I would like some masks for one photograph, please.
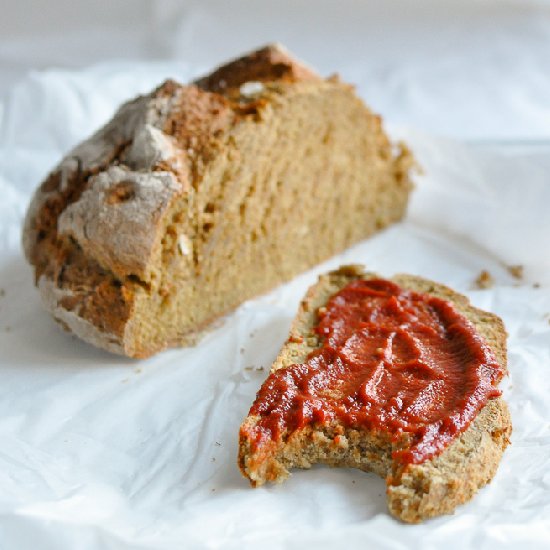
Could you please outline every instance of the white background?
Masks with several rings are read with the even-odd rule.
[[[0,21],[0,286],[5,294],[0,297],[0,549],[29,549],[329,548],[345,542],[351,547],[394,548],[550,548],[550,413],[548,409],[550,349],[550,255],[547,250],[550,234],[550,10],[546,2],[440,1],[195,2],[138,0],[81,2],[5,2]],[[385,119],[394,134],[407,138],[426,173],[418,179],[407,220],[266,296],[244,305],[195,348],[171,351],[138,363],[101,352],[61,332],[42,308],[19,245],[21,221],[33,189],[64,152],[108,119],[122,100],[149,89],[168,76],[186,80],[233,55],[277,39],[326,75],[338,70]],[[237,430],[268,367],[283,341],[301,295],[319,272],[343,262],[363,262],[387,276],[401,270],[434,278],[468,294],[476,304],[502,315],[509,333],[510,377],[502,384],[514,418],[514,437],[493,483],[454,515],[411,528],[395,521],[386,513],[383,481],[366,473],[322,468],[297,473],[281,487],[251,490],[235,466]],[[473,281],[482,269],[489,269],[497,283],[489,290],[472,290]],[[526,277],[518,282],[507,272],[506,265],[519,263],[526,265]]]
[[[401,0],[385,1],[351,0],[234,1],[222,0],[94,0],[83,2],[68,0],[19,0],[15,2],[4,0],[0,22],[0,89],[5,90],[28,70],[58,67],[74,68],[116,59],[131,61],[178,60],[206,70],[222,60],[269,41],[281,41],[325,74],[337,71],[348,80],[356,82],[373,107],[393,123],[412,126],[438,134],[463,138],[550,138],[550,4],[546,1],[520,0]]]

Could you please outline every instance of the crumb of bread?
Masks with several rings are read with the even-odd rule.
[[[239,90],[241,95],[247,97],[253,97],[261,94],[265,90],[264,86],[261,82],[255,81],[249,81],[241,85]]]
[[[0,297],[4,297],[6,293],[4,289],[2,288],[0,288]]]
[[[510,265],[506,267],[508,271],[514,278],[518,279],[522,279],[524,275],[524,266],[519,264],[515,265]]]
[[[495,282],[493,277],[488,270],[482,270],[479,274],[475,282],[476,287],[480,289],[487,289],[493,287]]]

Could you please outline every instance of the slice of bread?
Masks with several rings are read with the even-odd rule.
[[[288,476],[290,468],[307,468],[316,463],[355,468],[375,472],[386,479],[388,504],[391,514],[407,523],[417,523],[431,517],[453,512],[457,506],[471,499],[476,492],[493,478],[511,433],[511,421],[506,403],[500,397],[489,400],[466,430],[438,455],[418,464],[404,464],[391,458],[397,444],[389,433],[346,427],[335,421],[325,424],[309,424],[278,440],[270,440],[255,445],[253,432],[261,417],[249,415],[241,425],[238,464],[243,474],[255,487],[267,482],[281,482]],[[319,282],[308,291],[291,326],[290,336],[271,368],[271,373],[304,362],[310,353],[319,348],[321,341],[314,329],[318,322],[318,311],[336,293],[353,280],[377,278],[375,274],[366,272],[359,266],[347,266],[320,277]],[[491,348],[504,372],[506,372],[506,333],[502,321],[496,315],[482,311],[472,306],[467,298],[444,286],[419,277],[399,274],[391,280],[403,288],[436,296],[453,303],[456,309],[472,323]]]
[[[382,129],[380,117],[368,110],[351,87],[334,77],[325,80],[277,46],[269,46],[233,62],[187,86],[169,80],[149,94],[124,104],[107,125],[69,153],[38,189],[27,213],[23,245],[45,304],[59,323],[85,340],[110,351],[134,357],[146,357],[167,347],[191,343],[214,319],[234,309],[245,300],[266,291],[403,217],[410,189],[409,172],[412,160],[405,146],[391,144]]]

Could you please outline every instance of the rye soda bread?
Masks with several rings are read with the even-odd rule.
[[[313,424],[280,439],[254,448],[249,435],[260,417],[248,416],[241,426],[238,465],[254,487],[269,482],[280,482],[287,478],[291,468],[308,468],[317,462],[332,466],[351,467],[374,472],[386,479],[388,508],[391,514],[405,522],[417,523],[434,516],[452,513],[458,505],[470,500],[476,492],[493,478],[511,433],[511,419],[505,402],[500,397],[489,400],[466,430],[460,435],[440,454],[422,463],[405,465],[392,460],[392,450],[395,446],[388,434],[344,427],[335,423],[328,425]],[[271,372],[301,363],[320,345],[320,338],[313,330],[318,321],[317,310],[326,304],[329,298],[353,280],[376,278],[376,274],[364,272],[360,266],[346,266],[323,276],[307,293],[291,326],[290,336],[271,368]],[[430,294],[452,302],[461,313],[474,324],[479,334],[484,337],[505,372],[507,363],[506,348],[506,333],[502,321],[496,315],[474,308],[465,297],[444,286],[419,277],[399,274],[391,280],[406,289]]]
[[[47,309],[62,326],[92,344],[126,356],[145,357],[170,346],[190,344],[211,322],[249,298],[262,293],[403,217],[411,185],[408,175],[412,157],[404,146],[391,144],[382,129],[380,118],[369,111],[349,86],[335,77],[324,79],[274,44],[230,63],[187,86],[169,80],[151,93],[125,103],[106,126],[69,153],[38,189],[29,208],[24,227],[24,249]]]

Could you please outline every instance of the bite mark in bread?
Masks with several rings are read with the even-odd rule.
[[[468,427],[442,452],[433,458],[417,464],[404,464],[391,456],[399,442],[383,431],[372,431],[346,426],[336,420],[326,424],[309,424],[280,440],[273,440],[258,446],[250,437],[260,418],[252,415],[247,417],[241,426],[238,463],[242,472],[255,487],[267,482],[280,482],[287,478],[291,468],[307,468],[316,463],[355,468],[376,473],[386,478],[388,506],[394,516],[408,523],[416,523],[438,515],[452,513],[458,505],[470,500],[476,492],[493,478],[511,433],[511,422],[507,406],[501,397],[488,401]],[[271,373],[304,362],[310,353],[319,348],[320,338],[314,329],[318,321],[317,310],[324,307],[330,297],[354,280],[376,278],[374,274],[364,272],[361,266],[348,266],[320,277],[319,282],[308,291],[291,326],[290,336],[271,368]],[[506,373],[506,333],[502,322],[496,315],[474,308],[465,297],[442,285],[422,278],[408,275],[399,275],[391,279],[403,288],[430,294],[451,302],[475,327],[491,348],[502,369]]]

